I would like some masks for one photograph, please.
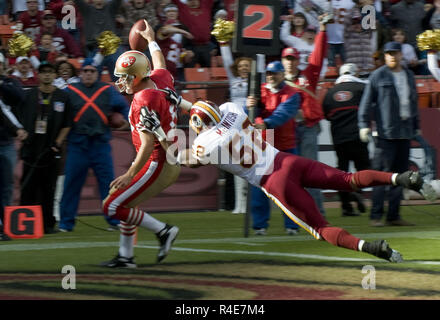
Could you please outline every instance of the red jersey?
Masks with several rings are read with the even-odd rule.
[[[39,84],[39,78],[37,74],[31,70],[32,76],[28,77],[25,78],[25,77],[18,76],[14,74],[12,74],[12,77],[19,81],[23,87],[31,87],[38,86]]]
[[[316,95],[316,90],[323,64],[323,61],[327,52],[327,36],[326,32],[319,32],[314,41],[315,47],[309,58],[309,64],[302,72],[301,70],[299,77],[293,81],[294,85],[299,86],[300,88],[296,87],[301,95],[301,107],[305,120],[305,124],[310,127],[316,124],[325,117],[324,115],[321,104]],[[285,83],[291,84],[290,80]],[[307,89],[303,91],[301,88]]]
[[[200,5],[199,8],[191,8],[187,5],[183,3],[179,0],[173,0],[174,4],[178,5],[179,13],[179,19],[182,23],[188,27],[189,31],[194,37],[193,41],[192,39],[193,44],[199,45],[206,44],[210,41],[211,37],[211,28],[212,14],[213,0],[206,0],[200,1]]]
[[[132,141],[137,153],[141,145],[139,134],[139,131],[145,130],[143,125],[140,122],[140,109],[147,105],[150,111],[155,111],[159,116],[161,125],[166,135],[172,129],[176,128],[177,122],[177,110],[176,106],[166,99],[166,94],[161,91],[153,89],[144,89],[135,94],[132,101],[129,114],[129,118],[132,134]],[[168,88],[174,90],[173,79],[170,73],[165,69],[156,69],[151,73],[150,77],[156,85],[157,89],[164,89]],[[154,149],[150,159],[154,161],[165,160],[165,152],[158,141],[156,140],[154,145]]]
[[[259,117],[254,121],[257,123],[261,123],[261,119],[265,119],[271,116],[275,109],[279,108],[284,108],[283,103],[293,104],[293,97],[298,91],[293,87],[286,85],[276,93],[274,93],[263,84],[261,87],[261,101],[264,107],[260,112]],[[274,147],[279,150],[283,151],[295,148],[296,144],[295,139],[295,119],[291,118],[282,125],[274,128]],[[264,129],[263,133],[263,137],[266,141],[266,133]]]
[[[227,15],[227,20],[232,21],[234,21],[235,12],[237,4],[237,1],[235,0],[224,0],[224,6],[228,14]]]
[[[33,40],[35,41],[35,40],[37,36],[40,32],[41,20],[42,11],[38,11],[36,15],[37,16],[30,16],[28,12],[27,11],[22,13],[19,17],[19,21],[23,24],[23,32],[27,35]]]
[[[174,79],[170,72],[166,69],[156,69],[152,71],[150,75],[150,79],[155,83],[156,87],[156,89],[168,89],[175,90],[174,85]]]
[[[57,20],[60,21],[68,14],[70,14],[70,10],[66,10],[68,11],[62,14],[62,10],[65,5],[64,0],[51,0],[47,8],[48,9],[52,10],[55,15]],[[74,12],[76,20],[76,25],[73,29],[82,29],[82,17],[77,6],[73,5],[75,10]]]
[[[178,43],[172,39],[172,37],[162,40],[157,40],[157,44],[158,43],[162,51],[164,58],[165,56],[167,70],[175,77],[177,76],[177,69],[179,65],[181,52],[182,52],[182,46]]]
[[[64,53],[76,58],[82,56],[83,54],[80,47],[71,35],[65,30],[61,28],[55,27],[55,30],[53,32],[49,32],[52,34],[52,41],[57,51]],[[37,35],[35,41],[38,46],[41,40],[41,36],[46,30],[42,27],[40,30],[40,34]]]

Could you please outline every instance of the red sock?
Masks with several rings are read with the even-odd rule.
[[[130,212],[131,208],[117,207],[116,212],[112,217],[113,219],[117,219],[121,221],[131,224],[127,221],[130,214]],[[104,213],[106,213],[105,211],[104,209]]]
[[[375,186],[382,185],[388,185],[392,184],[391,178],[393,173],[377,171],[375,170],[363,170],[357,172],[352,175],[353,179],[357,187],[360,188]]]
[[[112,218],[117,219],[121,221],[123,221],[130,225],[139,226],[141,223],[144,217],[144,213],[142,210],[135,208],[130,208],[118,207],[116,210],[116,214],[112,216]]]
[[[323,227],[318,230],[319,234],[323,237],[323,239],[332,244],[336,246],[358,251],[358,244],[360,239],[350,234],[342,228],[336,227]]]

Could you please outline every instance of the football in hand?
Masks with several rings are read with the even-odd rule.
[[[131,49],[143,52],[145,51],[148,45],[148,44],[147,40],[142,37],[141,35],[136,32],[137,30],[141,31],[145,30],[145,23],[143,19],[141,19],[136,22],[131,28],[129,35],[129,44]]]

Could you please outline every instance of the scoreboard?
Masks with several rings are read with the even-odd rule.
[[[276,55],[280,53],[280,40],[279,36],[280,16],[280,1],[254,0],[239,0],[236,7],[235,18],[236,27],[234,33],[232,48],[234,52],[244,53],[247,55],[257,54]]]

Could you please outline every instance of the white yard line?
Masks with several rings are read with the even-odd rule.
[[[385,262],[384,260],[341,257],[310,254],[305,254],[282,252],[260,251],[232,250],[218,250],[199,248],[179,247],[174,246],[172,251],[207,253],[247,255],[272,256],[287,257],[307,259],[312,259],[328,261],[375,262]],[[227,243],[236,245],[261,246],[266,242],[309,241],[317,241],[309,235],[298,235],[296,236],[263,236],[244,238],[197,239],[179,240],[175,243],[179,245],[221,243]],[[62,243],[21,244],[16,244],[0,245],[0,252],[27,251],[61,249],[69,249],[99,247],[119,247],[119,242],[64,242]],[[361,238],[387,239],[407,237],[414,238],[436,240],[440,240],[440,231],[414,232],[406,232],[378,233],[358,234],[355,235]],[[140,248],[157,250],[157,241],[140,241],[136,247]],[[440,265],[440,261],[407,261],[410,263],[429,265]]]
[[[218,238],[196,239],[178,239],[176,243],[181,244],[208,244],[213,243],[218,244],[220,243],[256,245],[263,244],[267,242],[285,242],[308,241],[316,241],[313,237],[307,234],[308,235],[280,236],[254,236],[247,238]],[[0,251],[13,251],[36,250],[71,248],[102,247],[113,246],[118,246],[119,242],[80,242],[70,241],[72,242],[29,244],[0,244]],[[440,231],[409,231],[405,232],[375,233],[353,234],[362,239],[381,239],[404,238],[404,237],[431,240],[435,241],[440,239]],[[148,245],[153,245],[157,243],[154,239],[151,241],[140,241],[139,244]],[[64,239],[60,237],[52,240]]]
[[[187,248],[177,247],[173,247],[172,250],[175,251],[196,252],[201,253],[231,254],[250,255],[275,256],[291,257],[307,259],[312,259],[332,261],[341,261],[372,262],[372,261],[379,262],[383,262],[376,259],[368,259],[352,258],[329,256],[317,255],[305,254],[289,253],[277,252],[255,251],[233,250],[223,250],[201,249]],[[157,249],[157,247],[151,246],[147,246],[139,245],[136,247],[142,248],[153,249]]]

